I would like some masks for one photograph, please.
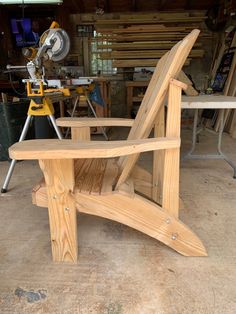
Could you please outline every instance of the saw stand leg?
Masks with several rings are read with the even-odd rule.
[[[17,161],[13,159],[12,159],[4,182],[1,191],[1,193],[6,193],[11,178]],[[23,128],[19,141],[20,142],[24,140],[26,136],[30,125],[33,120],[33,116],[32,115],[28,115]],[[59,139],[61,140],[63,137],[60,130],[56,124],[55,117],[52,115],[48,115],[48,117],[50,120],[54,128]]]
[[[89,96],[84,96],[86,97],[86,101],[92,112],[95,118],[99,118],[98,117],[89,98],[87,97]],[[76,108],[79,103],[79,97],[78,95],[75,101],[71,115],[71,117],[73,117],[76,110]],[[107,141],[109,140],[104,128],[102,127],[101,126],[101,130],[104,136]],[[66,132],[65,138],[67,138],[69,131],[69,127]]]

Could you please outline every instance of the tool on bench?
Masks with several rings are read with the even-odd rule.
[[[24,140],[27,134],[30,124],[35,116],[47,116],[51,123],[59,139],[63,138],[62,134],[55,121],[53,102],[63,100],[70,98],[74,98],[80,95],[81,91],[81,87],[88,86],[93,82],[93,78],[81,77],[77,79],[62,80],[58,79],[48,80],[45,77],[45,71],[44,62],[50,60],[54,62],[58,62],[64,59],[67,55],[70,49],[70,40],[68,35],[64,30],[59,27],[58,23],[54,21],[48,30],[44,32],[40,38],[38,48],[31,47],[23,49],[23,55],[28,59],[27,66],[14,66],[8,65],[7,68],[8,72],[27,70],[30,78],[21,80],[26,83],[27,95],[30,99],[30,103],[26,119],[19,141],[20,142]],[[12,160],[0,193],[6,193],[17,160]],[[89,104],[94,116],[97,117],[95,112],[92,108],[92,104]],[[107,140],[106,132],[103,129],[103,134]]]

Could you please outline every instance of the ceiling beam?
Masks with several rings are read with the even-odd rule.
[[[109,0],[106,0],[105,3],[105,11],[106,13],[110,13],[110,4]]]
[[[132,0],[132,11],[136,12],[137,10],[137,1],[136,0]]]
[[[191,10],[192,6],[192,0],[186,0],[185,5],[185,10]]]
[[[71,7],[76,10],[76,11],[81,13],[85,13],[85,9],[84,2],[83,0],[76,1],[78,0],[69,0],[72,2],[72,6]]]
[[[159,8],[157,9],[162,10],[163,10],[166,4],[167,0],[159,0]]]

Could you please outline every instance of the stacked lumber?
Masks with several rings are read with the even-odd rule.
[[[234,54],[226,82],[224,87],[223,94],[226,96],[236,96],[236,31],[229,46],[227,46],[225,42],[225,38],[223,36],[223,40],[219,49],[219,54],[214,63],[213,70],[213,75],[216,75],[217,67],[218,65],[219,67],[220,62],[223,57],[224,53],[228,48],[233,49],[234,49]],[[230,133],[230,135],[234,138],[236,138],[236,111],[231,109],[222,110],[224,109],[222,109],[216,113],[217,117],[215,118],[216,122],[215,123],[214,129],[217,133],[219,130],[221,117],[224,115],[224,130]]]
[[[204,48],[201,42],[201,38],[211,38],[212,34],[207,31],[204,23],[205,17],[205,11],[191,12],[175,12],[146,13],[124,14],[106,14],[102,16],[97,16],[86,14],[81,15],[80,25],[87,25],[92,22],[99,37],[92,39],[98,43],[97,49],[99,49],[97,55],[98,59],[105,60],[113,60],[113,67],[128,67],[155,66],[158,59],[162,57],[174,44],[188,34],[192,29],[197,28],[202,30],[200,38],[194,47],[186,63],[189,64],[193,58],[202,58],[204,55]]]

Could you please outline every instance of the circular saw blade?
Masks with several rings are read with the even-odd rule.
[[[49,55],[51,60],[55,62],[58,62],[62,60],[66,57],[69,52],[70,48],[70,39],[68,35],[65,30],[61,29],[56,29],[55,33],[53,35],[51,40],[54,41],[52,48],[49,49],[48,54]]]

